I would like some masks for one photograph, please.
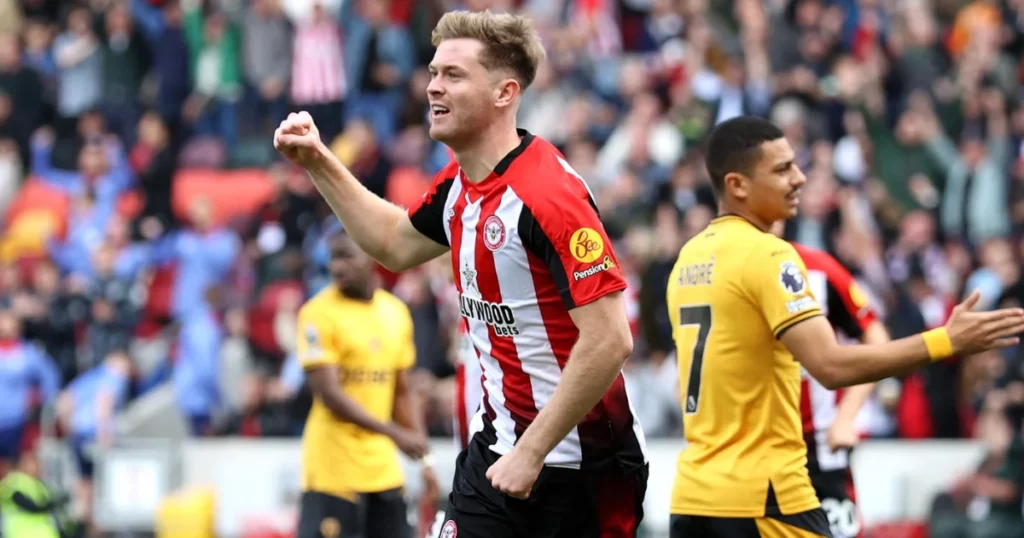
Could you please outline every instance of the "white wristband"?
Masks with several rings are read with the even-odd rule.
[[[421,458],[420,462],[423,466],[428,468],[433,467],[434,463],[434,459],[432,455],[428,453]]]

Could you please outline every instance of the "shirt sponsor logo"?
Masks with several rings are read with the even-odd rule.
[[[390,382],[394,374],[394,370],[382,369],[356,368],[351,368],[347,369],[343,369],[339,371],[339,382],[346,385],[351,384],[361,385],[372,384],[384,384]]]
[[[851,283],[848,289],[849,296],[854,306],[857,310],[856,315],[859,318],[863,318],[870,314],[869,305],[869,299],[860,287],[856,282],[851,282]]]
[[[602,237],[595,229],[584,227],[575,231],[571,236],[569,247],[571,255],[579,262],[584,263],[590,263],[596,261],[602,256],[604,249],[604,245]]]
[[[497,336],[516,336],[520,334],[513,310],[506,305],[463,296],[460,297],[460,311],[464,317],[482,321],[493,328]]]
[[[812,297],[806,296],[786,303],[786,307],[789,313],[793,314],[807,310],[810,310],[817,307],[817,301]]]
[[[483,241],[485,246],[492,251],[496,251],[502,248],[506,241],[506,229],[502,220],[493,214],[485,220],[483,228]]]
[[[783,261],[780,266],[779,281],[783,288],[791,294],[796,295],[802,293],[806,288],[806,282],[798,265],[792,261]]]
[[[608,271],[615,267],[615,263],[611,260],[610,256],[605,256],[602,262],[594,265],[581,271],[577,271],[573,273],[575,281],[579,281],[597,274]]]

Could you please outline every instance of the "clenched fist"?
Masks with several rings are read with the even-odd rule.
[[[304,167],[311,165],[318,156],[323,145],[320,139],[319,132],[308,112],[290,113],[276,130],[274,136],[274,148],[294,163]]]

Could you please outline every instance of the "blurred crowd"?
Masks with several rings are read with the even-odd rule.
[[[638,346],[625,375],[648,436],[678,436],[681,428],[665,283],[680,247],[714,216],[714,199],[702,160],[702,142],[714,124],[741,114],[765,116],[783,128],[808,179],[799,216],[786,225],[786,238],[828,251],[854,271],[896,338],[941,325],[965,290],[981,289],[983,308],[1024,304],[1024,91],[1024,0],[79,0],[0,0],[0,455],[10,462],[37,437],[42,411],[53,409],[56,431],[77,447],[86,470],[89,446],[114,442],[116,413],[156,388],[169,385],[194,435],[299,435],[309,398],[293,356],[296,311],[303,301],[327,284],[324,236],[337,223],[302,173],[277,159],[269,134],[289,111],[308,110],[332,150],[370,190],[402,206],[416,202],[451,154],[426,135],[426,96],[431,28],[443,12],[458,8],[529,13],[537,24],[549,57],[522,102],[520,126],[555,143],[591,185],[630,282],[629,310]],[[998,461],[1024,462],[1024,353],[1014,349],[935,364],[903,378],[883,381],[861,417],[865,437],[982,438]],[[428,395],[431,432],[450,435],[458,311],[448,264],[442,259],[399,276],[380,270],[380,282],[410,304],[416,325],[417,389]],[[976,477],[966,477],[949,506],[960,518],[973,500],[993,498]]]

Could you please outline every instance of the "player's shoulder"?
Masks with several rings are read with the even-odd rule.
[[[322,315],[330,310],[337,305],[337,292],[330,286],[326,286],[307,300],[301,307],[298,314],[299,318],[302,319],[314,316]]]
[[[750,255],[749,262],[769,262],[775,260],[785,261],[801,258],[793,244],[770,233],[761,232],[756,234],[751,235],[750,239],[747,243]]]
[[[590,198],[590,191],[585,179],[572,167],[562,153],[550,142],[540,137],[527,133],[526,136],[530,138],[528,145],[522,150],[522,154],[517,160],[518,168],[514,188],[519,196],[531,205],[540,204],[559,204],[567,196],[584,199]]]
[[[383,289],[379,289],[374,292],[374,299],[387,313],[389,318],[395,316],[405,319],[411,317],[411,312],[407,304],[401,299],[392,293]]]

